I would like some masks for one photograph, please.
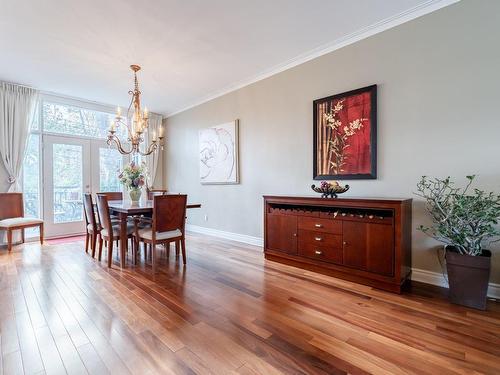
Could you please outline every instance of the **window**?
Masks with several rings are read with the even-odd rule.
[[[35,118],[30,130],[22,173],[25,217],[41,217],[53,212],[54,224],[79,222],[83,220],[82,207],[82,194],[89,188],[88,181],[83,182],[82,169],[91,166],[90,186],[101,191],[122,191],[117,175],[123,167],[124,157],[113,147],[109,147],[103,142],[107,137],[110,124],[115,118],[114,109],[103,105],[48,95],[41,96]],[[51,184],[53,195],[50,200],[42,200],[43,167],[57,172],[51,181],[43,181],[46,184]],[[92,149],[96,154],[91,155],[92,161],[84,159],[84,149],[73,142],[64,142],[64,138],[75,137],[88,139]],[[44,161],[42,155],[48,156],[42,150],[44,135],[54,135],[60,138],[61,142],[51,144],[50,159]],[[121,126],[116,130],[121,140],[127,139],[125,127]],[[26,237],[38,236],[38,229],[26,230]],[[44,208],[44,202],[53,206]],[[95,167],[93,163],[95,157],[97,162]]]
[[[99,171],[100,175],[99,182],[99,191],[104,192],[117,192],[122,190],[122,187],[117,176],[122,169],[123,168],[122,161],[123,160],[121,155],[116,149],[104,148],[99,148]]]
[[[42,109],[43,127],[43,131],[52,133],[65,134],[75,136],[81,136],[95,138],[106,138],[110,124],[115,118],[114,114],[79,107],[72,105],[56,103],[48,101],[43,101]],[[120,137],[124,131],[123,127],[117,127]]]

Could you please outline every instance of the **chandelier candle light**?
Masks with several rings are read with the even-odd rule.
[[[111,122],[107,142],[108,145],[115,143],[120,154],[128,154],[137,153],[144,156],[149,155],[158,149],[159,145],[163,150],[163,145],[164,131],[163,126],[160,127],[158,136],[153,130],[150,144],[144,152],[140,150],[140,145],[144,140],[144,135],[147,131],[149,126],[149,114],[147,108],[141,109],[140,97],[141,93],[138,82],[137,73],[141,68],[137,65],[131,65],[130,67],[134,73],[134,89],[128,92],[132,97],[130,104],[127,111],[127,116],[124,121],[120,107],[117,108],[117,112],[115,120]],[[132,144],[129,150],[124,149],[120,140],[116,134],[116,130],[117,126],[124,126],[127,130],[128,141]]]

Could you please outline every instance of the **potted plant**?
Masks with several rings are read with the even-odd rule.
[[[500,196],[493,193],[471,188],[475,176],[467,176],[468,183],[464,189],[455,187],[450,177],[444,179],[423,177],[417,185],[417,195],[425,200],[427,210],[431,216],[433,223],[430,227],[420,226],[420,230],[437,240],[444,243],[445,255],[449,287],[449,297],[452,303],[485,310],[491,263],[491,251],[482,247],[499,240],[500,232],[497,225],[500,217]]]
[[[118,176],[120,182],[126,187],[129,192],[129,195],[132,202],[135,203],[139,202],[142,192],[142,188],[145,184],[146,175],[147,175],[145,164],[139,165],[132,161],[129,165],[126,166],[122,172]]]

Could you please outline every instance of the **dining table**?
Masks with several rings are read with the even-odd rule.
[[[113,200],[108,202],[109,212],[119,218],[120,228],[120,264],[121,268],[125,268],[125,262],[127,247],[127,226],[128,216],[147,215],[152,216],[154,204],[154,200],[142,200],[138,202],[133,202],[129,200]],[[186,209],[201,208],[201,204],[187,204]]]

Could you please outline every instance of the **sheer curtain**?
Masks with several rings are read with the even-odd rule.
[[[8,181],[10,185],[8,192],[16,192],[21,191],[20,178],[21,171],[31,124],[34,118],[36,108],[38,101],[38,91],[34,89],[5,82],[0,82],[0,155],[9,176]]]
[[[159,156],[162,150],[158,149],[157,151],[145,157],[145,161],[149,174],[149,181],[147,181],[148,188],[153,188],[155,183],[159,160]],[[146,150],[155,134],[158,138],[162,124],[163,116],[151,113],[149,115],[149,126],[147,134],[146,145]]]

